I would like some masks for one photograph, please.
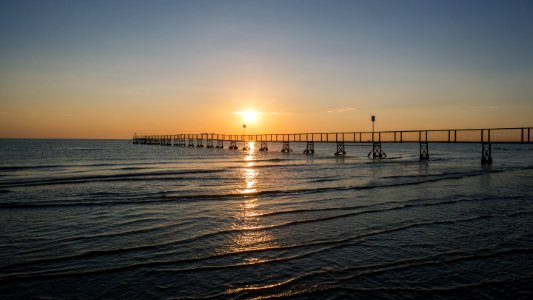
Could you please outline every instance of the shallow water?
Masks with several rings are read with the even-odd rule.
[[[315,156],[302,155],[304,144],[292,144],[294,153],[280,153],[281,144],[269,144],[270,152],[132,145],[125,141],[77,140],[0,140],[0,278],[0,295],[6,299],[23,298],[246,298],[284,296],[308,298],[465,299],[531,298],[533,291],[533,188],[533,145],[493,145],[494,164],[481,166],[481,145],[430,144],[430,161],[418,162],[418,144],[383,144],[389,159],[377,160],[367,159],[369,145],[347,145],[345,158],[334,158],[335,144],[315,145]]]

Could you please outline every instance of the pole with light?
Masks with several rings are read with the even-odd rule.
[[[371,116],[372,126],[372,142],[374,142],[374,126],[376,118],[375,115],[373,115]]]

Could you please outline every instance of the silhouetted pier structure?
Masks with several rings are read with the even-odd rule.
[[[259,151],[269,151],[268,143],[278,143],[282,145],[280,151],[288,153],[293,151],[289,143],[295,142],[306,143],[306,148],[302,153],[310,155],[315,152],[314,143],[336,143],[337,147],[334,156],[346,156],[345,144],[369,144],[371,150],[368,156],[374,158],[383,158],[387,156],[383,149],[383,143],[420,143],[420,160],[428,160],[430,155],[429,148],[429,143],[474,143],[481,144],[481,162],[490,164],[492,160],[492,144],[520,144],[533,143],[533,132],[532,127],[523,127],[521,128],[462,129],[431,130],[386,131],[368,132],[305,133],[277,134],[232,135],[209,133],[165,135],[133,135],[133,144],[139,144],[173,146],[185,147],[188,139],[187,147],[204,147],[203,140],[207,143],[207,148],[224,148],[224,142],[230,142],[228,149],[238,150],[237,142],[243,145],[242,150],[249,151],[251,142],[260,143]],[[216,139],[216,147],[213,146]]]

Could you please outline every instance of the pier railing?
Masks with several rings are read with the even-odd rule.
[[[493,143],[521,144],[533,143],[533,132],[532,127],[524,127],[520,128],[463,129],[462,129],[429,130],[388,131],[366,132],[305,133],[277,134],[233,135],[210,133],[163,135],[133,135],[133,144],[141,144],[190,147],[224,148],[224,142],[230,142],[228,149],[240,149],[236,144],[241,142],[243,151],[249,151],[251,142],[260,143],[259,151],[268,151],[268,143],[282,143],[281,152],[293,152],[289,143],[294,142],[306,143],[306,149],[302,152],[309,155],[314,153],[314,143],[337,143],[336,156],[346,156],[345,144],[367,143],[372,145],[368,156],[374,158],[383,158],[387,156],[381,147],[382,143],[420,143],[420,160],[429,160],[429,143],[481,143],[482,156],[481,163],[492,163],[491,151]]]
[[[266,142],[309,142],[332,143],[338,142],[353,143],[370,143],[378,141],[384,143],[416,143],[420,142],[439,143],[533,143],[533,127],[523,127],[520,128],[465,129],[423,130],[387,131],[365,132],[302,133],[274,134],[234,135],[211,133],[183,134],[167,135],[133,135],[133,143],[137,144],[168,143],[172,144],[192,140],[196,141],[201,140],[209,141]]]

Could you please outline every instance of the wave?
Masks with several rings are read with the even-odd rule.
[[[3,171],[19,171],[23,170],[40,169],[47,169],[60,168],[65,166],[63,165],[34,165],[30,166],[1,166],[0,168],[0,172]]]
[[[343,270],[334,271],[337,279],[336,288],[340,286],[345,286],[344,282],[352,280],[362,276],[375,275],[380,273],[397,271],[417,267],[421,267],[445,265],[464,261],[481,260],[494,258],[507,257],[513,255],[532,254],[533,248],[501,249],[491,248],[493,249],[480,249],[471,253],[455,251],[419,258],[402,260],[389,263],[361,266],[343,269]],[[390,288],[378,287],[362,289],[349,289],[353,291],[387,291],[410,290],[424,292],[447,291],[461,289],[468,289],[480,285],[484,285],[499,282],[498,280],[490,279],[474,283],[448,287],[434,288],[425,288],[421,287],[411,288]],[[304,275],[291,281],[293,283],[322,275],[324,272],[319,271]],[[331,288],[325,288],[321,292],[331,290]]]
[[[451,251],[418,258],[399,260],[392,262],[377,264],[372,264],[346,268],[339,270],[315,271],[291,278],[292,279],[273,286],[277,288],[283,287],[305,281],[317,282],[313,278],[326,276],[330,277],[334,277],[338,286],[345,286],[344,282],[356,279],[357,277],[386,272],[397,271],[414,267],[446,265],[463,261],[487,259],[493,258],[506,257],[513,255],[529,254],[533,253],[533,248],[522,248],[506,249],[500,244],[488,249],[479,249],[473,252]],[[269,294],[275,295],[272,290],[272,286],[263,285],[252,289],[234,289],[225,291],[225,296],[250,296],[248,295],[240,295],[249,291],[269,290]],[[474,221],[480,218],[489,218],[493,216],[480,216],[478,217],[444,221],[437,223],[451,223],[469,221]],[[320,288],[306,291],[298,295],[308,295],[324,288]],[[356,240],[354,240],[350,243],[339,245],[342,247],[352,246]],[[297,291],[296,286],[289,286],[287,290]],[[406,226],[406,227],[393,230],[402,230],[413,226]],[[412,224],[417,227],[426,223]]]
[[[236,199],[254,198],[266,196],[277,197],[294,195],[315,194],[333,192],[353,191],[386,188],[391,188],[418,185],[448,180],[457,180],[469,177],[480,176],[489,173],[496,173],[503,172],[503,170],[482,170],[473,172],[457,173],[449,173],[442,176],[424,176],[419,180],[405,182],[383,183],[373,183],[357,186],[306,188],[282,190],[266,190],[248,193],[224,193],[206,194],[172,195],[174,192],[159,193],[152,195],[143,195],[135,199],[129,198],[106,199],[106,201],[61,201],[45,202],[41,201],[37,202],[8,202],[0,203],[0,208],[28,208],[62,206],[88,206],[111,205],[124,205],[154,203],[165,203],[171,201],[226,201]],[[55,179],[40,181],[15,182],[11,184],[0,183],[0,187],[36,186],[43,185],[72,184],[105,181],[118,181],[135,180],[144,181],[153,180],[157,181],[164,180],[187,180],[199,178],[169,177],[161,177],[160,175],[172,174],[177,175],[225,172],[221,169],[219,170],[196,170],[196,171],[139,173],[99,176],[91,176],[75,177],[72,179]],[[204,176],[202,180],[208,180]]]
[[[204,239],[222,235],[234,234],[238,234],[242,232],[258,232],[268,230],[279,229],[284,227],[307,223],[323,221],[360,215],[369,214],[419,207],[450,204],[465,201],[483,201],[488,198],[473,200],[455,200],[443,201],[435,203],[407,204],[399,206],[377,209],[366,210],[357,212],[326,217],[294,221],[268,226],[256,228],[223,230],[181,240],[151,245],[141,245],[133,247],[119,249],[82,252],[75,255],[29,262],[24,264],[33,264],[71,259],[77,259],[101,255],[118,254],[142,250],[157,249],[166,246],[170,246],[193,242],[197,242]],[[184,222],[176,224],[171,224],[133,230],[118,232],[79,236],[60,239],[61,242],[121,236],[132,234],[143,233],[162,230],[178,226],[182,226]],[[532,214],[533,212],[525,211],[508,215],[506,216],[510,217],[526,214]],[[488,216],[477,216],[466,220],[475,220],[494,217],[490,215]],[[440,224],[451,223],[448,221],[434,221],[436,222],[424,223],[422,225],[435,224]],[[125,223],[130,225],[136,222],[146,222],[148,219],[141,219],[132,221]],[[342,240],[340,241],[329,241],[325,244],[344,242],[348,240]],[[325,245],[324,241],[320,243],[311,245]],[[369,205],[362,207],[377,206],[379,205]],[[337,208],[332,209],[322,209],[325,210],[336,210]],[[251,252],[257,252],[259,249],[255,249]],[[389,230],[389,232],[398,230],[398,229]],[[272,213],[267,215],[279,214],[277,213]],[[399,229],[405,229],[413,225]],[[262,250],[273,250],[270,248]],[[198,222],[197,218],[194,222]],[[288,249],[293,247],[291,247],[282,249]]]
[[[331,182],[339,180],[339,178],[338,177],[334,178],[328,177],[330,178],[322,178],[309,180],[308,182],[314,183],[327,182]]]
[[[37,169],[47,169],[68,168],[91,167],[116,167],[125,166],[148,165],[155,165],[174,164],[179,163],[174,161],[147,161],[145,162],[131,162],[127,163],[123,162],[119,163],[105,163],[83,164],[65,164],[43,165],[32,165],[0,166],[0,172],[5,171],[17,171]]]
[[[409,200],[389,201],[375,204],[359,205],[351,206],[329,207],[323,208],[301,209],[269,212],[261,214],[256,214],[255,217],[266,217],[290,214],[314,213],[318,213],[330,211],[347,211],[359,209],[365,209],[375,207],[389,206],[392,204],[402,204],[408,207],[427,206],[443,204],[450,204],[476,201],[483,201],[501,199],[501,198],[490,197],[476,198],[461,198],[461,195],[454,195],[452,200],[449,197],[443,198],[448,200],[436,200],[440,198],[431,197],[430,201],[434,201],[429,203],[411,204],[413,203],[429,201],[426,199],[415,199]],[[520,199],[522,198],[517,196],[515,197],[508,197],[505,199]]]
[[[28,272],[13,272],[0,276],[0,282],[19,280],[61,278],[66,278],[100,274],[108,274],[142,268],[155,268],[172,264],[189,264],[195,262],[242,254],[307,248],[311,246],[325,246],[307,255],[311,255],[341,247],[346,247],[355,245],[374,236],[415,228],[440,224],[453,224],[463,222],[470,222],[482,219],[500,217],[508,217],[517,214],[507,215],[486,215],[459,219],[423,222],[406,224],[402,226],[381,230],[376,230],[353,237],[339,240],[321,241],[299,245],[282,246],[232,252],[197,258],[174,260],[147,260],[143,262],[113,267],[82,271],[78,270],[52,272],[48,270]],[[400,261],[379,265],[361,266],[344,269],[334,272],[341,274],[349,274],[350,278],[335,277],[341,280],[348,280],[361,275],[361,271],[368,269],[368,273],[373,273],[387,271],[419,265],[424,265],[446,263],[480,257],[480,255],[463,256],[438,261],[433,258],[429,257]],[[126,249],[98,250],[85,252],[78,255],[26,262],[26,264],[35,264],[65,260],[85,258],[93,256],[112,255],[123,253],[129,251],[135,251],[151,249],[157,249],[162,246],[158,244],[134,247]],[[533,249],[526,248],[506,250],[495,253],[483,254],[482,257],[497,257],[502,254],[531,253]],[[305,278],[314,277],[324,273],[324,271],[317,271],[310,274],[304,274],[289,282],[296,283]],[[231,266],[219,266],[223,268],[231,268],[248,267],[253,265],[242,264]],[[171,272],[191,272],[186,268],[182,270],[171,268]],[[210,270],[213,268],[206,268],[197,270]],[[3,269],[8,270],[14,265]],[[243,291],[233,291],[238,294]]]
[[[260,297],[262,299],[269,299],[284,298],[288,296],[307,298],[325,298],[329,295],[341,295],[345,293],[351,297],[358,295],[362,298],[376,298],[376,292],[394,293],[392,299],[401,299],[405,298],[401,293],[414,293],[417,297],[434,298],[440,293],[448,295],[452,291],[467,291],[471,292],[473,288],[501,286],[506,286],[510,283],[520,282],[519,286],[527,286],[532,279],[528,278],[480,279],[476,282],[440,287],[425,287],[420,285],[408,286],[380,286],[378,282],[376,286],[356,288],[350,286],[344,282],[363,276],[374,275],[379,273],[399,271],[404,268],[434,266],[451,264],[467,260],[480,260],[501,257],[507,257],[511,255],[533,254],[533,249],[527,248],[499,250],[488,253],[479,253],[488,250],[484,249],[475,254],[460,252],[450,252],[443,255],[450,255],[454,257],[441,259],[441,255],[429,256],[421,258],[404,260],[386,264],[361,266],[356,268],[345,269],[344,271],[356,274],[348,278],[338,278],[337,271],[329,272],[317,271],[298,276],[269,285],[257,285],[252,288],[235,288],[226,290],[223,294],[219,294],[214,297],[243,297],[250,298],[254,292],[268,291],[269,295]],[[334,282],[325,283],[308,286],[303,282],[317,282],[311,279],[324,275],[336,278]]]
[[[183,263],[189,264],[189,263],[237,255],[270,251],[280,251],[318,246],[322,246],[325,248],[314,251],[315,254],[324,251],[329,251],[336,248],[352,246],[377,235],[387,234],[414,228],[429,226],[454,224],[501,217],[507,218],[527,214],[532,214],[533,212],[529,211],[527,212],[520,212],[502,215],[497,215],[491,214],[459,219],[443,220],[403,224],[399,223],[400,226],[387,229],[372,230],[357,236],[336,240],[317,241],[311,243],[282,246],[268,247],[217,254],[204,257],[186,259],[174,260],[153,261],[112,268],[72,273],[51,273],[47,272],[42,274],[33,272],[16,274],[9,274],[5,276],[0,276],[0,282],[6,280],[11,280],[22,277],[58,277],[86,275],[90,274],[109,273],[144,267],[149,267],[166,266],[170,264]],[[7,270],[26,265],[34,265],[53,262],[59,262],[69,260],[78,260],[86,258],[98,257],[110,255],[117,255],[132,252],[151,250],[159,250],[165,246],[176,246],[193,242],[197,242],[203,239],[216,236],[243,232],[260,231],[300,224],[301,222],[295,221],[267,227],[247,229],[232,229],[209,233],[194,237],[169,242],[116,249],[86,251],[73,255],[30,261],[3,267]],[[250,266],[250,264],[244,264],[232,267],[243,267]],[[321,218],[314,221],[328,220],[332,218]]]
[[[102,151],[106,149],[101,148],[72,148],[69,150],[78,151]]]
[[[186,175],[209,174],[224,172],[224,169],[213,169],[207,170],[201,169],[199,170],[169,171],[165,171],[130,173],[125,173],[110,175],[73,176],[69,177],[63,177],[50,179],[28,180],[20,180],[8,182],[1,182],[0,187],[36,186],[66,184],[76,184],[103,181],[114,181],[137,180],[151,180],[149,179],[162,180],[166,178],[159,176],[178,175]],[[180,178],[173,177],[168,179],[178,179]]]

